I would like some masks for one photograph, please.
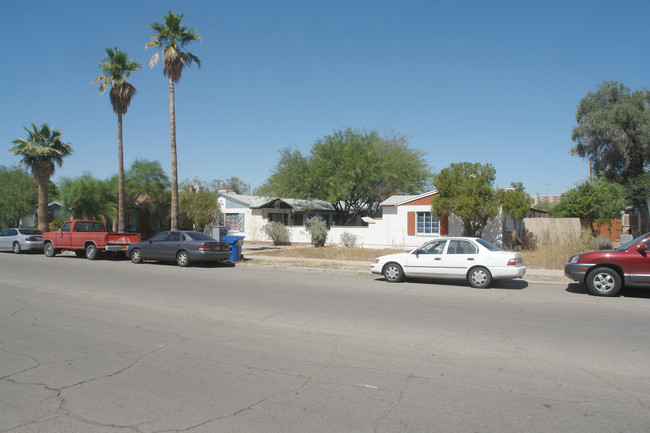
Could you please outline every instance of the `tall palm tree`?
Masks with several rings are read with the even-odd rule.
[[[22,157],[20,164],[31,168],[32,173],[38,184],[38,229],[42,231],[48,231],[48,183],[55,170],[55,165],[62,166],[63,158],[73,153],[70,143],[64,143],[61,139],[62,131],[53,129],[46,123],[39,128],[32,122],[32,129],[24,128],[28,134],[27,139],[18,139],[11,141],[15,146],[8,148],[11,152]]]
[[[156,32],[144,48],[154,47],[162,49],[163,59],[163,73],[169,80],[170,120],[171,154],[172,175],[171,180],[172,184],[171,197],[171,230],[178,230],[178,184],[176,138],[175,105],[175,85],[180,79],[184,68],[195,62],[200,69],[201,63],[198,57],[184,50],[185,45],[202,39],[196,33],[194,29],[188,29],[186,25],[181,23],[184,14],[175,14],[170,11],[164,18],[164,23],[153,23],[148,26]],[[159,61],[159,52],[155,52],[150,61],[151,68]]]
[[[118,231],[122,232],[126,231],[126,219],[124,165],[123,159],[122,116],[126,114],[132,98],[136,92],[136,88],[125,80],[133,72],[141,69],[140,64],[133,60],[129,59],[127,53],[119,50],[116,48],[106,48],[107,58],[102,61],[99,66],[103,73],[93,81],[93,84],[99,83],[99,90],[102,95],[109,86],[111,88],[109,94],[114,113],[118,115]]]

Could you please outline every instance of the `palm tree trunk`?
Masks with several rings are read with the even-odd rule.
[[[36,169],[34,174],[38,185],[38,230],[44,232],[49,231],[48,196],[48,186],[49,176],[45,172],[45,170]]]
[[[118,232],[122,233],[126,231],[125,202],[125,183],[124,172],[123,149],[122,119],[122,113],[118,113]]]
[[[177,163],[176,133],[175,114],[175,91],[173,79],[169,78],[169,83],[170,119],[171,156],[171,166],[172,170],[171,177],[171,230],[178,230],[178,186]]]

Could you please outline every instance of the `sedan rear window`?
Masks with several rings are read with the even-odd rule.
[[[483,239],[476,239],[476,240],[480,245],[484,247],[490,251],[501,251],[501,249],[495,246]]]
[[[42,233],[42,232],[36,229],[19,229],[18,232],[24,235],[41,235]]]
[[[215,239],[208,235],[204,233],[198,232],[189,232],[185,234],[192,239],[196,240],[205,241],[215,241]]]

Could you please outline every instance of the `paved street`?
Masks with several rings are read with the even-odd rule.
[[[625,296],[611,299],[588,296],[580,285],[516,280],[498,283],[495,288],[478,291],[461,282],[448,284],[426,281],[389,284],[369,273],[289,269],[244,265],[234,267],[206,266],[184,268],[163,264],[132,264],[127,261],[3,254],[0,262],[0,433],[45,432],[85,433],[94,432],[644,432],[650,431],[650,292],[628,291]]]

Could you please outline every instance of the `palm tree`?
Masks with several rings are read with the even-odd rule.
[[[180,79],[184,68],[195,62],[200,69],[201,62],[194,54],[184,51],[185,45],[201,39],[196,33],[194,29],[188,29],[186,25],[181,23],[184,14],[175,14],[170,11],[164,18],[164,23],[153,23],[148,26],[157,33],[152,36],[152,40],[146,44],[144,48],[155,47],[162,49],[163,59],[163,73],[169,80],[170,120],[171,154],[172,175],[171,180],[172,184],[171,197],[171,230],[178,230],[178,184],[176,138],[175,105],[175,85]],[[159,51],[150,59],[150,68],[154,66],[159,60]]]
[[[72,154],[71,144],[61,142],[62,131],[53,129],[46,123],[39,128],[32,122],[32,130],[24,128],[28,135],[26,140],[18,139],[11,141],[15,146],[8,148],[11,152],[22,157],[20,164],[30,167],[33,175],[38,184],[38,229],[42,231],[48,231],[48,183],[55,170],[55,164],[61,168],[64,157]]]
[[[136,92],[136,88],[125,80],[133,72],[141,69],[140,64],[133,60],[129,59],[127,53],[119,50],[115,47],[114,49],[106,48],[107,58],[102,61],[99,66],[103,73],[92,82],[94,84],[99,82],[99,91],[103,94],[108,87],[111,87],[109,94],[114,113],[118,115],[118,232],[126,232],[125,189],[123,153],[122,124],[122,115],[126,114],[132,98]]]

